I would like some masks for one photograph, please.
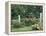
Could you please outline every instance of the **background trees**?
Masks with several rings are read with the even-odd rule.
[[[40,13],[41,13],[43,9],[42,10],[42,6],[32,5],[19,5],[15,4],[17,5],[12,4],[11,7],[11,14],[12,18],[11,16],[12,19],[17,19],[19,14],[21,17],[21,18],[30,17],[34,17],[39,18],[40,17]]]

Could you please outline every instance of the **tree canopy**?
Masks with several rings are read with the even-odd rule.
[[[40,13],[43,12],[42,9],[43,11],[42,6],[32,5],[23,5],[15,4],[11,4],[11,19],[17,19],[18,17],[18,15],[20,15],[22,19],[23,18],[30,16],[38,18],[40,17]]]

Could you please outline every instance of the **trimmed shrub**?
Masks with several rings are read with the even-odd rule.
[[[14,20],[15,21],[11,21],[11,23],[13,28],[20,28],[24,27],[24,22],[20,22],[19,24],[19,22]]]
[[[25,26],[28,26],[32,25],[32,21],[30,20],[25,20]]]

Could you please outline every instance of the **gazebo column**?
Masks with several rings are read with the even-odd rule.
[[[20,15],[18,15],[18,21],[20,24]]]

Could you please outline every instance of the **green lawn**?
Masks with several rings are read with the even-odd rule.
[[[23,31],[21,32],[27,31],[31,31],[32,29],[32,27],[30,26],[26,27],[25,25],[23,28],[12,28],[11,32],[19,32]]]

